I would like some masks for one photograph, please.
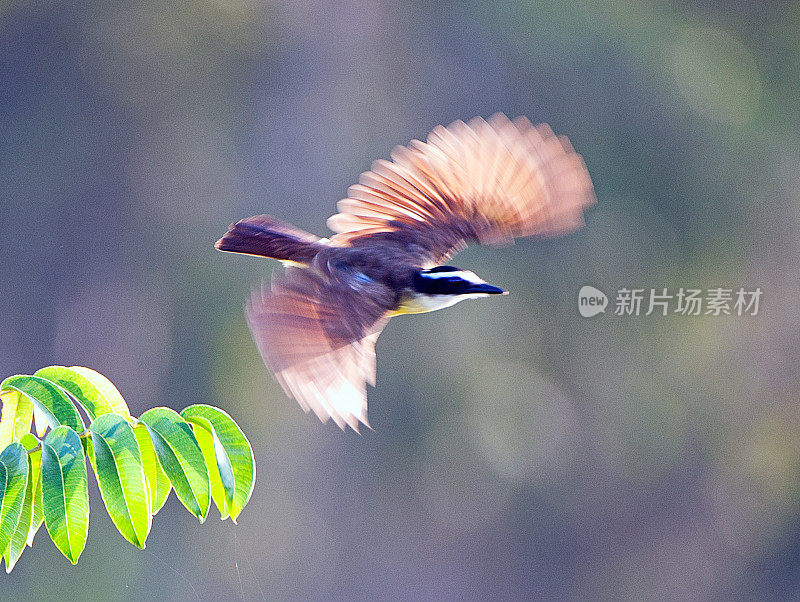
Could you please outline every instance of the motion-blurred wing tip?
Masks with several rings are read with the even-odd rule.
[[[391,153],[392,162],[380,159],[372,163],[372,171],[361,174],[359,187],[351,189],[351,196],[338,206],[339,212],[327,222],[336,233],[334,244],[347,245],[357,238],[404,227],[407,235],[424,237],[431,259],[436,262],[462,248],[459,238],[493,242],[533,235],[550,237],[581,226],[583,219],[574,220],[564,228],[565,214],[586,209],[596,201],[584,161],[565,137],[555,135],[547,124],[532,125],[524,116],[510,119],[501,111],[486,118],[478,117],[433,128],[424,142],[413,140],[406,146],[396,146]],[[439,232],[443,235],[430,243],[431,232]],[[559,227],[554,230],[546,229],[551,224]]]

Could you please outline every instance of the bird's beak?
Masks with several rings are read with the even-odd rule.
[[[476,293],[492,295],[496,294],[503,295],[507,295],[508,291],[498,287],[491,285],[487,283],[482,283],[480,284],[473,284],[468,290],[469,294]]]

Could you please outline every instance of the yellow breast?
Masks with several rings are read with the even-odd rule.
[[[473,295],[410,295],[403,298],[400,305],[392,314],[393,316],[407,314],[414,314],[425,313],[451,306],[460,301]]]

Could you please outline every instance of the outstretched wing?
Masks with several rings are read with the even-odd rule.
[[[336,233],[331,244],[357,246],[374,237],[397,241],[416,248],[422,247],[431,263],[440,263],[463,247],[468,239],[491,244],[506,243],[517,237],[534,235],[551,236],[569,232],[583,225],[582,210],[594,202],[593,188],[584,163],[565,137],[557,137],[547,125],[533,126],[525,117],[511,121],[502,114],[496,114],[487,121],[479,118],[434,129],[425,142],[414,140],[407,147],[397,146],[391,154],[392,161],[378,160],[348,192],[349,196],[338,203],[339,212],[328,220],[329,227]]]
[[[312,410],[324,423],[330,416],[342,429],[347,425],[358,431],[359,422],[368,426],[367,415],[366,383],[375,384],[376,365],[374,348],[376,339],[388,320],[387,312],[393,304],[394,293],[380,284],[364,278],[337,278],[337,274],[321,274],[308,268],[289,268],[286,272],[274,278],[271,287],[266,285],[254,292],[246,307],[247,320],[261,355],[287,394],[296,399],[306,412]]]

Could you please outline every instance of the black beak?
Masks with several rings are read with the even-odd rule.
[[[492,295],[497,294],[503,295],[507,295],[508,291],[498,287],[491,285],[487,283],[483,283],[479,284],[475,284],[469,287],[467,291],[469,293],[479,293]]]

